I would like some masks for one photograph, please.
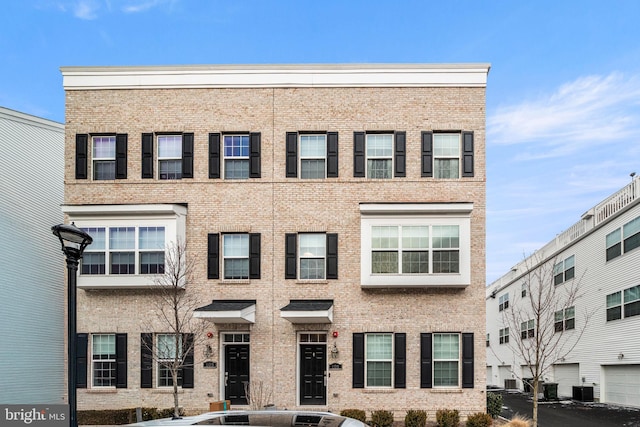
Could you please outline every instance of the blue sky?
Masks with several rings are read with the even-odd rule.
[[[640,169],[640,2],[636,0],[527,1],[431,0],[316,0],[248,1],[238,0],[21,0],[4,2],[0,16],[0,106],[60,122],[64,122],[64,96],[60,66],[295,63],[491,63],[487,92],[487,279],[489,283],[580,219],[581,214],[630,181],[629,173]]]

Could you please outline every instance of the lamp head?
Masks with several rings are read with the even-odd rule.
[[[58,237],[61,243],[63,251],[67,257],[71,257],[77,260],[82,257],[82,254],[87,246],[91,244],[93,240],[89,234],[78,228],[73,224],[60,224],[52,227],[52,231],[55,236]]]

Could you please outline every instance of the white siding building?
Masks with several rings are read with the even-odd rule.
[[[4,404],[61,404],[66,393],[64,356],[65,306],[64,258],[59,242],[51,232],[51,226],[64,222],[60,206],[63,200],[64,146],[64,125],[0,107],[0,148],[2,152],[0,159],[0,269],[2,276],[0,287],[0,312],[2,316],[2,332],[0,336],[0,371],[3,375],[0,390],[0,402]]]
[[[500,387],[524,389],[522,379],[531,377],[514,347],[522,337],[521,327],[506,329],[505,308],[520,308],[524,298],[529,298],[524,287],[532,264],[548,262],[553,263],[553,286],[565,288],[577,283],[581,296],[575,303],[575,308],[556,317],[556,330],[563,329],[562,342],[569,342],[582,333],[575,348],[567,355],[555,361],[543,377],[544,381],[558,383],[558,396],[590,397],[592,391],[594,400],[607,403],[640,407],[640,179],[635,176],[631,183],[583,214],[581,219],[546,245],[489,286],[486,291],[487,327],[487,384]],[[593,313],[587,322],[584,313]]]

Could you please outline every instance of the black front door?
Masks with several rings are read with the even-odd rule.
[[[326,345],[318,344],[301,344],[300,383],[300,405],[326,405]]]
[[[229,400],[231,404],[242,405],[248,404],[245,391],[245,386],[249,381],[249,345],[225,345],[225,375],[224,379],[225,389],[225,400]]]

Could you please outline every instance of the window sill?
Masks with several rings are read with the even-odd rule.
[[[223,285],[227,285],[244,284],[250,284],[251,280],[249,279],[224,279],[219,282],[219,283]]]
[[[106,388],[94,388],[86,389],[86,392],[92,394],[113,394],[117,393],[117,388],[113,387],[108,387],[110,388],[104,387]]]
[[[167,387],[169,388],[156,388],[152,390],[152,394],[173,394],[173,388],[171,387]],[[181,394],[185,392],[183,390],[180,386],[177,391],[179,393],[177,394]]]
[[[307,279],[309,280],[302,279],[298,279],[296,282],[296,284],[323,284],[325,285],[329,283],[328,280],[324,279]]]
[[[463,389],[457,388],[433,388],[429,390],[431,393],[440,394],[459,394],[463,393]]]
[[[370,389],[365,389],[364,388],[363,393],[370,394],[390,394],[397,393],[398,389],[388,388],[378,388],[380,389],[372,388],[368,388]]]

